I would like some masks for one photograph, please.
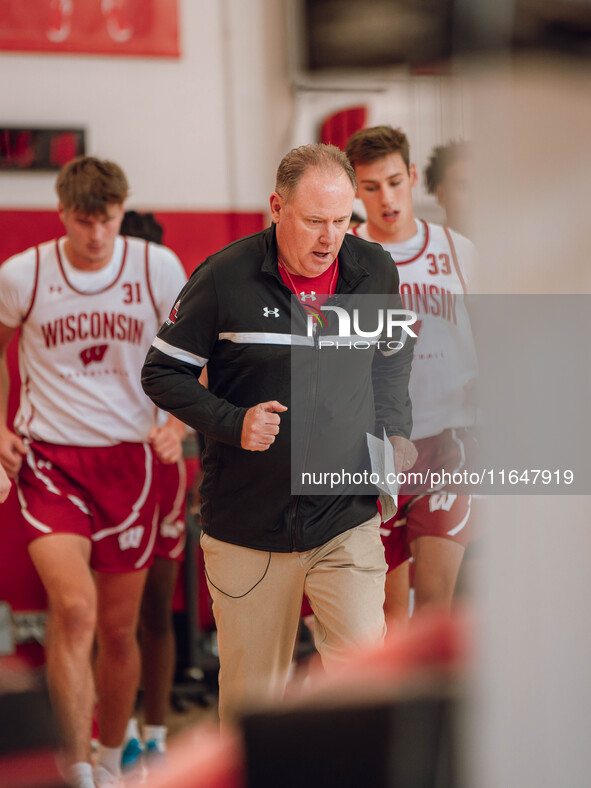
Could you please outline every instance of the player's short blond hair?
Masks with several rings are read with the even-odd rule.
[[[113,162],[88,156],[82,156],[73,159],[60,170],[55,185],[59,200],[65,210],[75,210],[87,215],[105,215],[108,205],[117,204],[121,205],[126,199],[129,193],[129,186],[123,170]]]
[[[277,170],[275,191],[287,201],[292,197],[302,177],[309,168],[314,167],[335,172],[344,172],[350,180],[354,190],[356,189],[356,180],[354,171],[345,153],[336,146],[320,143],[301,146],[293,149],[282,159]]]
[[[350,137],[345,147],[345,151],[353,167],[359,164],[370,163],[391,154],[400,154],[409,172],[410,168],[410,147],[408,139],[400,128],[395,129],[385,125],[358,130]]]

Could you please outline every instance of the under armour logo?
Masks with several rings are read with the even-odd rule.
[[[264,317],[268,317],[272,316],[276,318],[279,318],[280,314],[278,308],[275,308],[271,309],[267,307],[263,307]]]
[[[57,285],[50,285],[49,288],[49,292],[52,293],[61,293],[62,289],[61,286]]]
[[[315,301],[316,299],[316,295],[315,291],[311,291],[308,295],[304,291],[299,294],[302,302],[306,302],[306,299],[310,299],[311,301]]]
[[[37,468],[41,470],[51,470],[53,466],[51,462],[46,460],[38,460],[36,463]]]
[[[79,355],[82,362],[85,367],[94,362],[98,362],[102,361],[108,347],[107,343],[106,344],[91,346],[82,350]]]

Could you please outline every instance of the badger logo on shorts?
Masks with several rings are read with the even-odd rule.
[[[162,522],[160,528],[160,535],[164,538],[171,538],[175,539],[180,537],[185,529],[185,524],[181,521],[177,521],[175,522],[169,522],[171,523]]]
[[[103,344],[101,345],[97,345],[91,346],[82,350],[79,355],[82,362],[85,367],[94,362],[102,362],[108,347],[108,344]]]
[[[137,549],[140,545],[144,531],[144,526],[138,526],[128,529],[119,535],[118,539],[120,551],[131,549]]]
[[[179,307],[180,307],[180,298],[175,304],[168,317],[166,321],[167,325],[175,324],[177,319]]]
[[[449,512],[457,497],[457,494],[442,492],[436,494],[432,494],[429,499],[429,509],[431,513],[438,510]]]

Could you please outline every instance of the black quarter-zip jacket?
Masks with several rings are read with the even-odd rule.
[[[310,550],[370,518],[377,512],[376,495],[334,495],[292,494],[292,442],[305,454],[314,449],[309,436],[340,446],[345,434],[348,458],[354,467],[367,466],[367,433],[410,436],[412,421],[408,387],[413,347],[409,340],[397,354],[384,354],[374,347],[367,351],[335,351],[349,356],[345,385],[335,385],[331,364],[315,363],[329,357],[316,340],[306,339],[306,315],[279,275],[275,226],[237,241],[206,259],[193,273],[147,355],[142,374],[143,389],[156,405],[206,435],[202,461],[205,474],[201,485],[203,530],[216,539],[256,549],[283,552]],[[332,304],[342,296],[386,295],[399,305],[398,274],[390,256],[380,246],[346,234],[339,255],[339,276]],[[243,419],[247,408],[274,399],[289,408],[281,417],[280,432],[267,451],[253,452],[240,448]],[[292,390],[292,370],[298,368],[307,377],[304,385]],[[203,388],[196,380],[207,363],[209,389]],[[292,438],[292,411],[302,414],[298,419]],[[343,417],[354,402],[355,418]],[[292,404],[292,392],[298,390],[298,402]],[[330,321],[326,331],[336,333]]]

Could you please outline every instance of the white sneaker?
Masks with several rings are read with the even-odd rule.
[[[167,766],[167,755],[166,744],[164,740],[158,740],[155,739],[145,742],[144,763],[149,771],[161,771]]]
[[[153,739],[145,742],[145,753],[147,757],[157,756],[161,756],[166,755],[167,750],[165,741]]]
[[[113,775],[103,766],[99,764],[94,768],[93,773],[94,783],[97,788],[119,788],[122,784],[119,775]]]
[[[88,778],[84,777],[85,778],[81,778],[75,782],[75,788],[95,788],[95,783],[92,777]]]
[[[121,758],[121,771],[124,773],[132,771],[140,766],[145,751],[145,747],[142,741],[138,738],[133,737],[127,741],[122,751]]]
[[[58,759],[58,768],[63,778],[65,784],[73,788],[95,788],[95,784],[93,779],[91,763],[81,762],[67,766],[66,767],[61,756]]]

